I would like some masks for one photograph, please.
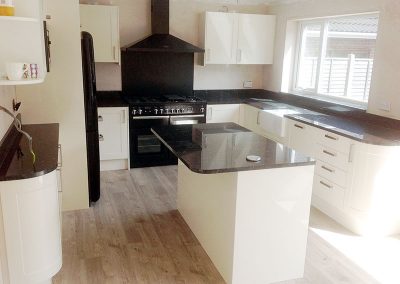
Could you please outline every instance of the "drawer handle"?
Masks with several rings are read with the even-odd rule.
[[[304,129],[304,127],[300,125],[297,124],[293,125],[297,128],[302,129]]]
[[[325,166],[321,166],[321,168],[331,173],[332,173],[336,172],[334,170],[329,168]]]
[[[258,111],[257,116],[257,125],[260,125],[260,111]]]
[[[101,134],[99,134],[99,141],[104,141],[104,136]]]
[[[320,184],[330,189],[332,189],[332,186],[322,181],[320,181]]]
[[[329,139],[337,141],[339,139],[328,134],[325,134],[325,137]]]
[[[333,153],[326,150],[323,150],[323,154],[324,153],[333,157],[336,157],[336,154]]]
[[[101,122],[103,121],[103,117],[102,116],[98,116],[98,121]]]

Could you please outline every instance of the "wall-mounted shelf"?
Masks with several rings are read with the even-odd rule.
[[[12,21],[29,22],[39,22],[39,20],[38,18],[24,17],[8,16],[0,16],[0,21]]]
[[[0,79],[0,85],[21,85],[38,84],[44,82],[44,80],[43,78],[40,78],[36,79],[32,79],[14,80]]]

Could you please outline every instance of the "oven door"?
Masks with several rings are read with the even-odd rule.
[[[183,115],[171,116],[170,119],[170,124],[173,125],[183,125],[194,124],[205,123],[206,121],[205,115],[204,114],[201,114],[197,115]]]
[[[168,125],[169,123],[169,116],[156,116],[152,117],[132,117],[130,127],[130,148],[131,168],[167,165],[176,163],[176,158],[170,155],[169,151],[151,131],[151,127],[157,126]]]

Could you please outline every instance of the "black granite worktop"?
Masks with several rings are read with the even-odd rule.
[[[204,98],[208,104],[225,104],[238,103],[247,104],[260,109],[265,110],[284,108],[294,108],[301,109],[302,114],[285,116],[325,130],[333,132],[364,143],[376,145],[389,146],[400,146],[400,120],[397,120],[371,114],[362,109],[337,104],[302,96],[256,89],[252,90],[207,90],[195,91],[196,95]],[[271,106],[270,102],[274,102],[275,106]]]
[[[97,94],[97,106],[100,107],[127,107],[130,105],[123,99],[121,91],[99,91],[95,94]]]
[[[232,172],[299,166],[310,165],[315,164],[313,160],[283,145],[267,139],[244,128],[234,123],[214,123],[212,124],[182,125],[175,125],[159,127],[153,127],[152,131],[188,168],[194,172],[204,174],[208,174]],[[259,162],[250,162],[245,159],[249,155],[256,155],[262,158]]]
[[[25,136],[23,136],[13,128],[10,129],[7,135],[3,140],[0,149],[0,181],[5,181],[25,179],[37,177],[51,172],[57,169],[58,165],[59,126],[58,124],[34,124],[30,125],[23,125],[22,129],[32,136],[33,140],[33,147],[36,157],[35,163],[33,163],[32,155],[29,150],[28,142]]]

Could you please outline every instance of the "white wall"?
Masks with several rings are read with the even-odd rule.
[[[78,0],[51,0],[46,3],[47,14],[51,15],[52,19],[48,21],[52,44],[51,49],[52,62],[51,71],[43,84],[30,86],[17,86],[17,96],[22,102],[22,116],[25,123],[60,123],[60,143],[62,144],[63,156],[62,181],[63,191],[63,206],[65,210],[88,208],[88,195],[86,149],[83,88],[81,64],[79,5]]]
[[[0,105],[12,111],[12,101],[14,97],[15,99],[15,88],[12,86],[0,86]],[[6,132],[10,126],[13,120],[9,115],[2,111],[0,111],[0,141],[2,140]]]
[[[378,11],[380,12],[380,19],[373,73],[368,108],[368,112],[375,114],[393,118],[400,119],[400,37],[400,1],[396,0],[310,0],[292,4],[270,7],[268,12],[277,15],[277,31],[276,36],[274,65],[264,67],[264,88],[270,90],[277,91],[281,91],[283,64],[285,49],[285,42],[286,28],[288,20],[292,20],[317,17],[349,14]],[[383,102],[387,102],[391,103],[391,112],[379,110],[379,105]]]
[[[218,89],[243,88],[243,81],[249,80],[253,80],[253,88],[262,88],[263,72],[262,66],[243,66],[227,65],[209,66],[203,67],[196,64],[194,75],[194,89]],[[197,46],[200,42],[199,27],[200,14],[205,11],[217,11],[222,8],[222,4],[214,4],[206,1],[170,0],[170,33]],[[133,1],[127,0],[102,0],[104,1],[95,1],[100,4],[107,4],[118,5],[120,8],[120,24],[121,46],[137,41],[151,34],[150,19],[150,0],[137,0]],[[97,86],[99,90],[121,90],[120,67],[116,64],[97,64]],[[229,5],[228,9],[248,13],[254,13],[265,14],[267,9],[266,5]],[[81,3],[91,3],[94,1],[88,0],[81,0]]]

